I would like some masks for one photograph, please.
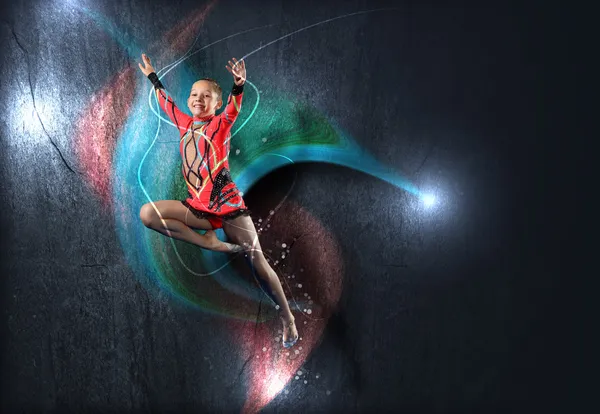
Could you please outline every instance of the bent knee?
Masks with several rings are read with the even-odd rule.
[[[154,207],[149,203],[147,203],[142,206],[140,210],[140,218],[143,224],[147,227],[151,227],[153,224],[156,216],[156,212],[154,211]]]

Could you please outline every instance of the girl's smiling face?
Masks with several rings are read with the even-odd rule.
[[[195,118],[196,117],[203,118],[215,115],[216,110],[220,108],[222,104],[222,102],[218,95],[214,90],[212,85],[209,81],[203,80],[193,83],[188,102],[188,107]]]

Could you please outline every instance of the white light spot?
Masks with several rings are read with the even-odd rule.
[[[304,380],[304,384],[307,384],[307,380]]]
[[[287,247],[286,243],[283,243],[282,246],[282,248],[286,248]]]
[[[312,312],[311,308],[310,310],[309,308],[307,311],[308,314],[311,314]]]
[[[298,284],[298,287],[301,288],[302,288],[302,284]]]
[[[260,218],[259,217],[258,222],[262,222],[262,219]]]
[[[265,347],[263,347],[262,350],[264,352],[266,352],[267,348]]]
[[[271,210],[269,214],[272,215],[274,215],[274,210]]]
[[[265,143],[267,140],[267,138],[262,138],[262,142]]]
[[[236,152],[236,156],[237,155],[241,152],[240,149],[236,149],[235,154]]]
[[[299,376],[295,376],[295,380],[298,380],[299,378]]]
[[[295,352],[294,350],[295,354],[299,354],[299,350],[295,350]]]
[[[434,196],[430,194],[426,194],[422,196],[422,200],[426,208],[427,207],[431,207],[435,204],[436,200]]]
[[[297,374],[298,375],[302,376],[301,375],[303,374],[302,371],[298,371]]]

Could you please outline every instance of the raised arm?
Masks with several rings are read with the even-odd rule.
[[[233,75],[234,83],[231,93],[228,98],[226,107],[225,108],[221,115],[226,122],[231,126],[236,119],[241,109],[243,90],[246,78],[246,72],[245,63],[243,60],[238,62],[234,57],[233,62],[230,60],[225,68]]]
[[[165,89],[155,72],[149,57],[142,53],[142,58],[144,65],[143,67],[141,63],[138,63],[140,69],[148,78],[152,83],[154,87],[156,95],[158,99],[160,108],[164,111],[171,120],[178,128],[180,132],[186,131],[188,126],[192,119],[190,116],[180,111],[175,104],[173,99]]]

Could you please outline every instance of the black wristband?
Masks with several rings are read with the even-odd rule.
[[[164,89],[164,87],[158,77],[154,71],[147,76],[148,78],[152,83],[156,89]]]
[[[232,95],[234,96],[239,95],[243,93],[243,90],[244,84],[240,85],[236,85],[235,82],[232,89]]]

